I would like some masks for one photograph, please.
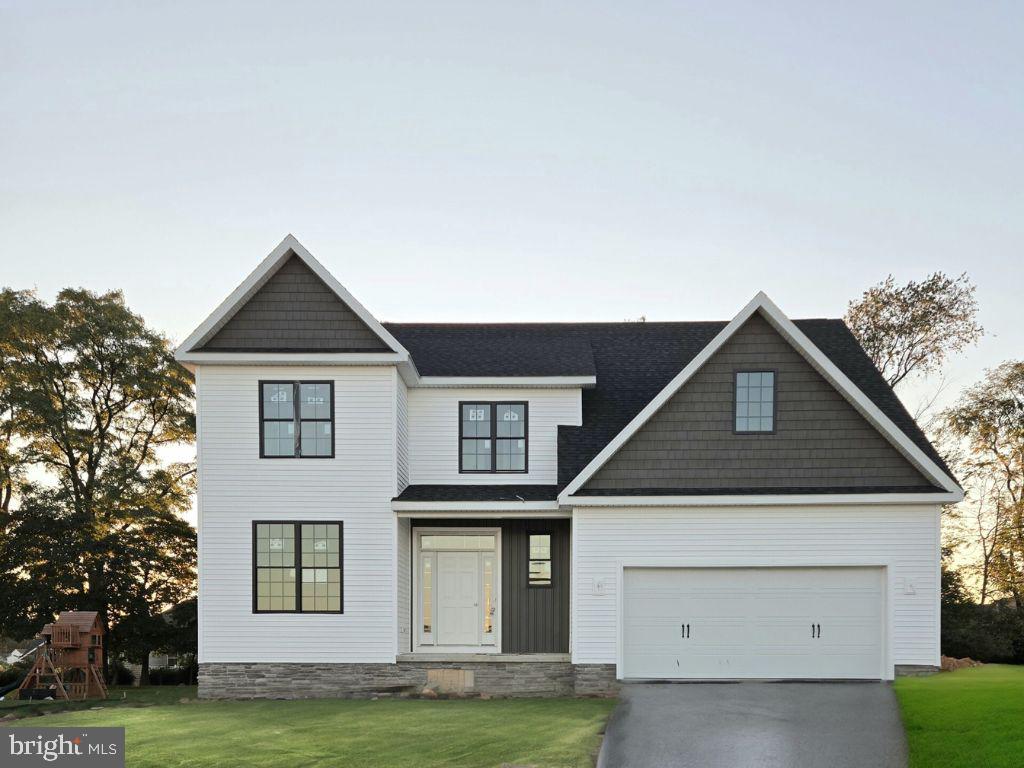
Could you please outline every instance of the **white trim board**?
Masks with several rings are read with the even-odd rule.
[[[397,501],[393,500],[391,504],[393,511],[402,513],[407,512],[424,512],[507,513],[510,517],[523,513],[548,512],[559,513],[559,504],[556,500],[541,501]],[[570,516],[568,512],[560,514],[560,516]]]
[[[680,372],[613,438],[561,492],[558,500],[564,504],[673,396],[756,312],[761,312],[767,321],[863,416],[926,477],[949,493],[962,499],[963,493],[958,484],[920,449],[843,373],[810,340],[763,292],[759,292]]]
[[[288,234],[229,296],[207,317],[199,327],[178,346],[175,353],[176,359],[185,362],[212,362],[208,360],[192,360],[193,349],[209,340],[237,311],[242,305],[266,283],[293,252],[308,267],[403,361],[409,360],[409,353],[329,271],[320,264],[304,246],[292,235]],[[303,354],[304,359],[311,357]]]
[[[587,507],[699,507],[715,506],[719,507],[734,506],[738,507],[757,506],[825,506],[875,504],[923,504],[930,505],[954,503],[962,500],[962,494],[944,493],[892,493],[852,494],[811,494],[745,495],[739,494],[725,495],[601,496],[571,495],[560,500],[562,504],[580,508]]]
[[[473,377],[451,376],[420,376],[415,386],[425,388],[489,387],[510,388],[591,388],[596,386],[596,376],[487,376]]]

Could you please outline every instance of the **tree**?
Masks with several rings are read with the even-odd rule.
[[[43,619],[57,607],[97,610],[107,630],[107,644],[117,641],[117,620],[155,602],[178,599],[194,587],[195,534],[180,516],[189,506],[195,466],[161,461],[163,447],[194,441],[192,376],[174,360],[169,342],[128,309],[120,292],[99,294],[67,288],[48,306],[29,294],[3,293],[9,322],[30,332],[2,337],[3,381],[15,416],[12,428],[21,462],[41,469],[46,479],[23,485],[19,507],[2,520],[6,574],[24,603],[18,617],[6,610],[0,620],[12,623]],[[11,572],[12,559],[20,560]]]
[[[943,414],[949,431],[964,441],[967,454],[961,462],[965,480],[974,502],[984,507],[984,521],[979,535],[986,550],[985,586],[1000,594],[1012,597],[1018,611],[1024,610],[1024,361],[1009,361],[988,372],[981,382],[965,391],[958,402]]]
[[[978,310],[974,287],[965,273],[953,279],[939,271],[920,282],[911,281],[899,287],[891,274],[880,284],[867,289],[859,300],[850,302],[845,321],[889,384],[894,387],[912,373],[928,373],[939,369],[949,354],[959,352],[980,339],[985,331],[976,321]]]

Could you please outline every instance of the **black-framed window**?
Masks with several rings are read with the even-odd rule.
[[[552,536],[548,533],[530,533],[528,537],[528,587],[548,587],[552,585],[551,552],[551,544]]]
[[[333,381],[261,381],[259,385],[260,419],[260,458],[334,458],[334,400]]]
[[[254,521],[252,525],[253,549],[253,613],[343,613],[343,524],[339,522],[309,521]]]
[[[526,402],[460,402],[459,452],[460,472],[467,473],[479,472],[494,473],[525,473],[528,468],[528,407]]]
[[[775,394],[776,375],[774,371],[738,371],[735,375],[735,413],[734,428],[737,433],[774,433],[776,417],[775,403],[776,399]]]

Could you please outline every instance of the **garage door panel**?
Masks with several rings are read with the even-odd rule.
[[[881,676],[883,583],[881,568],[834,568],[626,569],[623,602],[624,676],[635,678],[705,678],[758,677],[786,678],[843,677],[877,678]]]

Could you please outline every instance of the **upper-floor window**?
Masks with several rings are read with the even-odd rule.
[[[330,458],[334,456],[334,402],[332,382],[264,381],[259,383],[260,393],[260,456],[266,458]]]
[[[739,433],[772,433],[775,428],[775,373],[771,371],[742,371],[735,374],[735,431]]]
[[[268,522],[253,522],[253,611],[257,613],[286,612],[343,613],[342,592],[342,522],[298,522],[294,521]]]
[[[462,402],[460,406],[460,472],[527,472],[528,411],[526,402]]]

